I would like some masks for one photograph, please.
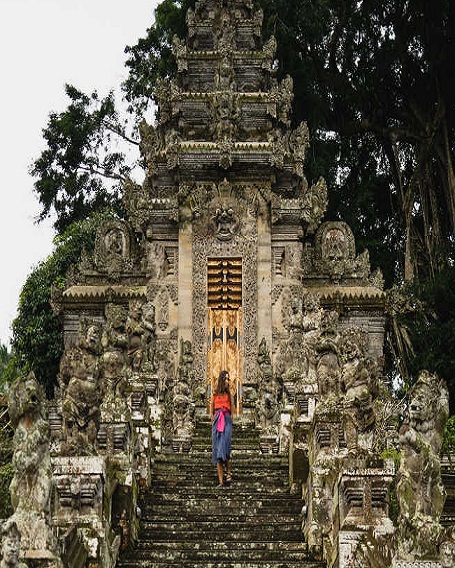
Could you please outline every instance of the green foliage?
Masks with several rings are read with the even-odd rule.
[[[455,415],[451,415],[448,420],[445,427],[443,443],[443,453],[447,454],[451,459],[451,456],[455,454]]]
[[[55,249],[48,259],[37,266],[28,277],[21,291],[17,316],[12,324],[13,338],[12,342],[21,372],[26,373],[33,370],[38,381],[45,386],[48,397],[52,395],[56,380],[60,358],[63,352],[63,343],[61,323],[51,308],[51,290],[54,285],[64,290],[65,284],[65,276],[70,267],[79,260],[84,249],[89,252],[93,250],[97,226],[102,220],[114,216],[110,211],[93,215],[87,219],[70,225],[64,234],[55,240]]]
[[[12,515],[13,512],[9,490],[9,487],[13,477],[14,473],[13,467],[12,463],[8,463],[0,466],[0,519],[5,519]]]
[[[335,0],[264,0],[256,2],[264,9],[266,30],[277,35],[281,75],[288,73],[295,78],[295,121],[307,119],[312,135],[313,149],[308,159],[307,174],[312,181],[320,174],[326,176],[330,189],[329,217],[342,218],[351,225],[360,247],[369,247],[373,266],[382,266],[388,286],[406,276],[431,277],[447,265],[448,253],[447,243],[454,231],[454,181],[451,155],[454,149],[455,104],[452,96],[455,76],[455,62],[449,55],[455,27],[449,1],[407,3],[403,2],[339,2]],[[328,138],[323,135],[328,131],[334,134]]]
[[[421,280],[400,288],[394,288],[388,291],[388,314],[387,345],[390,351],[388,368],[392,379],[394,374],[398,373],[403,381],[402,389],[405,393],[417,380],[420,370],[424,369],[437,374],[447,381],[451,402],[451,413],[455,408],[455,362],[453,355],[455,348],[455,267],[448,267],[441,271],[432,279]]]
[[[17,375],[16,361],[13,352],[8,351],[8,347],[0,343],[0,398],[7,390],[9,385],[14,379]]]
[[[127,56],[125,64],[128,70],[128,77],[122,86],[126,99],[129,104],[129,111],[135,114],[139,120],[143,119],[143,114],[149,107],[153,97],[155,85],[158,79],[174,77],[176,73],[176,66],[172,51],[172,40],[175,34],[182,39],[186,33],[185,19],[188,8],[194,8],[195,0],[163,0],[157,7],[155,11],[155,22],[146,32],[146,36],[142,38],[133,46],[128,46],[124,49]]]
[[[411,331],[411,337],[415,355],[412,361],[412,373],[415,377],[420,369],[425,369],[436,373],[447,381],[451,395],[451,411],[455,412],[455,359],[453,355],[455,351],[455,267],[450,267],[437,274],[433,280],[428,280],[415,287],[417,293],[422,303],[422,309],[414,313],[408,324]]]
[[[70,102],[66,110],[61,113],[51,113],[46,128],[42,130],[46,148],[31,166],[30,173],[35,179],[34,188],[42,208],[39,219],[42,220],[52,213],[56,213],[55,229],[61,235],[71,223],[84,219],[93,212],[108,207],[114,208],[118,213],[122,213],[120,186],[135,165],[127,162],[124,152],[112,150],[119,139],[137,143],[126,136],[126,125],[122,124],[116,110],[114,96],[112,92],[102,99],[94,92],[89,96],[67,84],[65,90]]]

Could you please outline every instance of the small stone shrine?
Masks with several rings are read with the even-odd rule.
[[[288,456],[291,491],[301,493],[304,516],[302,531],[310,556],[331,568],[453,566],[454,536],[439,523],[445,495],[439,460],[444,423],[448,413],[448,390],[438,378],[424,373],[412,392],[408,418],[397,433],[397,410],[383,375],[383,350],[386,315],[381,272],[371,270],[367,251],[357,254],[353,233],[345,222],[323,221],[329,195],[324,179],[309,184],[303,170],[311,136],[305,123],[291,127],[292,78],[276,81],[275,38],[262,39],[262,11],[254,9],[252,0],[199,0],[187,14],[187,38],[173,38],[178,77],[156,84],[157,124],[141,123],[141,151],[147,167],[143,186],[128,183],[124,189],[126,220],[106,221],[99,230],[93,256],[85,255],[67,278],[67,288],[52,299],[63,321],[65,351],[61,361],[56,398],[48,404],[47,424],[37,407],[16,411],[18,445],[15,453],[14,516],[28,554],[36,545],[21,519],[41,511],[36,527],[39,548],[48,552],[49,567],[58,541],[61,560],[69,566],[68,556],[81,558],[81,566],[113,568],[121,548],[134,543],[140,520],[138,498],[150,489],[155,453],[190,453],[195,424],[207,415],[218,372],[225,368],[231,374],[237,427],[258,429],[261,452]],[[402,457],[398,472],[393,460],[382,457],[401,449]],[[401,510],[393,516],[390,505],[392,491]],[[33,423],[22,424],[26,412],[33,415]]]

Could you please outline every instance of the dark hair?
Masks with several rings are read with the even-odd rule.
[[[217,394],[229,393],[229,388],[225,385],[226,378],[229,374],[229,372],[225,370],[222,370],[219,375],[217,384],[216,393]]]

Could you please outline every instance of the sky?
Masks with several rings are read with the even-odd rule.
[[[0,0],[0,66],[2,77],[0,93],[1,124],[0,135],[1,193],[0,220],[1,265],[0,274],[0,343],[9,346],[11,335],[11,323],[16,315],[20,292],[27,277],[35,266],[45,259],[53,250],[52,218],[36,225],[36,218],[40,210],[39,203],[33,191],[33,179],[28,173],[30,165],[44,149],[42,134],[50,112],[62,112],[69,103],[63,91],[65,83],[69,83],[85,92],[96,90],[101,95],[118,86],[126,76],[124,46],[135,44],[153,22],[157,0],[19,0]]]

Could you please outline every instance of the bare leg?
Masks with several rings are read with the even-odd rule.
[[[230,460],[226,460],[226,479],[227,485],[230,485],[232,478],[230,466]]]
[[[217,472],[219,483],[219,485],[223,485],[223,463],[221,462],[217,462],[216,466],[217,468]]]

